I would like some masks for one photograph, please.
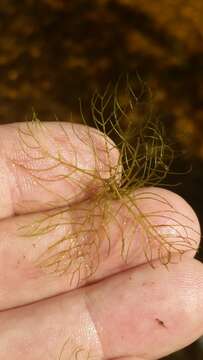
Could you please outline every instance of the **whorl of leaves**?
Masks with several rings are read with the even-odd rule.
[[[154,251],[162,264],[167,266],[171,261],[173,253],[181,257],[186,251],[196,248],[195,240],[189,234],[193,231],[193,222],[184,215],[180,213],[163,197],[152,190],[151,186],[163,185],[174,158],[174,151],[166,140],[161,123],[154,119],[150,109],[143,115],[143,109],[147,103],[151,109],[150,91],[146,102],[147,89],[140,80],[138,95],[127,77],[124,89],[119,81],[114,87],[109,85],[103,93],[95,92],[91,100],[90,108],[92,125],[103,134],[104,143],[106,176],[101,176],[99,171],[91,171],[80,167],[77,163],[77,152],[73,145],[72,152],[75,161],[70,164],[60,151],[53,153],[46,147],[41,139],[45,136],[51,140],[52,134],[45,124],[38,119],[34,112],[32,121],[26,123],[26,127],[19,129],[19,135],[22,148],[28,158],[34,149],[37,154],[35,160],[44,161],[51,160],[52,166],[41,168],[39,173],[37,169],[27,167],[28,175],[34,177],[36,182],[45,188],[50,181],[58,182],[62,179],[77,185],[79,193],[85,190],[82,184],[78,181],[77,174],[81,173],[97,184],[96,190],[86,199],[81,202],[79,211],[78,204],[68,205],[46,213],[32,224],[21,228],[24,236],[42,238],[49,233],[53,235],[54,240],[41,255],[37,262],[40,267],[56,274],[67,274],[71,283],[75,281],[79,283],[91,277],[97,270],[102,260],[101,251],[102,244],[106,242],[106,257],[110,255],[112,246],[109,228],[114,224],[120,232],[120,255],[126,263],[133,242],[139,241],[140,230],[143,238],[141,246],[148,262],[153,266]],[[95,160],[95,170],[98,162],[98,149],[95,145],[81,104],[81,121],[85,126],[86,136],[79,138],[81,144],[87,143],[91,145]],[[141,201],[149,202],[153,201],[164,206],[165,210],[149,211],[143,211],[140,206]],[[126,236],[120,221],[123,213],[129,219],[128,236]],[[61,236],[54,237],[55,230],[66,225],[71,226],[73,231],[63,232]],[[112,165],[111,152],[115,148],[119,149],[119,158],[117,164]],[[53,178],[48,177],[50,170],[63,166],[63,172]],[[57,123],[70,145],[71,139],[62,122]],[[167,221],[173,228],[173,241],[171,241],[171,232],[165,224]],[[71,121],[72,131],[78,136],[75,125]],[[70,199],[63,198],[64,204],[70,203]]]

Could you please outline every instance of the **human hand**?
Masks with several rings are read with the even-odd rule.
[[[20,137],[17,124],[2,125],[0,135],[1,152],[0,157],[1,168],[0,209],[0,310],[0,358],[10,360],[63,360],[72,358],[85,359],[128,359],[145,360],[158,359],[187,345],[203,334],[203,267],[194,257],[199,244],[199,224],[190,206],[179,196],[166,190],[155,188],[140,189],[131,194],[127,201],[136,200],[128,206],[122,206],[122,199],[97,197],[97,191],[109,182],[99,182],[99,177],[90,175],[99,174],[101,179],[108,179],[109,175],[105,165],[106,150],[102,135],[81,125],[73,126],[68,124],[48,123],[45,130],[36,126],[33,133],[28,131],[27,125],[21,124]],[[108,164],[117,164],[118,152],[115,148],[109,153]],[[148,213],[151,217],[148,226],[153,229],[148,232],[142,216]],[[164,238],[169,244],[161,253]],[[134,208],[135,204],[140,209],[136,217]],[[164,253],[168,264],[164,267]],[[83,171],[78,172],[78,165]],[[153,214],[159,214],[154,219]],[[68,245],[72,240],[73,246]]]

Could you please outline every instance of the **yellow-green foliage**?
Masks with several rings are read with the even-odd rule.
[[[164,132],[160,123],[154,119],[150,110],[145,116],[141,116],[141,110],[145,103],[145,95],[146,89],[142,84],[137,96],[133,86],[127,79],[124,90],[119,81],[115,87],[108,86],[104,93],[95,92],[91,100],[91,123],[95,128],[103,133],[104,145],[106,174],[101,175],[100,171],[91,171],[80,167],[77,163],[77,150],[73,148],[74,165],[67,162],[60,150],[54,153],[42,142],[43,136],[52,137],[51,130],[33,114],[33,120],[27,123],[25,128],[20,128],[19,132],[22,148],[28,158],[34,148],[37,152],[36,161],[52,160],[51,167],[45,166],[39,173],[37,169],[25,167],[29,176],[33,176],[38,183],[45,188],[50,181],[56,182],[62,179],[77,184],[79,193],[85,190],[75,175],[81,173],[85,176],[90,178],[95,185],[95,189],[80,203],[71,204],[70,198],[63,198],[63,206],[43,214],[34,223],[21,228],[25,236],[40,239],[49,234],[52,241],[38,259],[37,264],[44,269],[57,274],[67,274],[71,284],[74,280],[78,285],[83,281],[89,279],[97,270],[103,260],[110,256],[113,247],[110,228],[116,227],[119,234],[117,238],[120,243],[120,255],[123,262],[128,262],[130,251],[134,243],[140,241],[140,233],[142,233],[142,242],[139,246],[145,255],[147,261],[153,266],[153,258],[159,258],[161,263],[166,265],[172,261],[172,253],[181,257],[186,251],[196,248],[195,240],[189,235],[193,230],[193,222],[184,215],[180,213],[161,195],[154,191],[152,187],[164,183],[174,157],[174,153],[164,137]],[[85,126],[86,132],[85,138],[78,138],[82,143],[90,143],[95,159],[95,169],[97,169],[98,157],[98,149],[95,145],[81,106],[81,120]],[[143,200],[145,204],[152,202],[160,204],[160,210],[154,211],[142,210],[140,205]],[[62,165],[64,172],[53,178],[47,177],[48,172]],[[119,158],[116,164],[112,164],[111,153],[115,148],[119,149]],[[55,230],[66,225],[73,230],[55,236]],[[70,139],[64,124],[59,122],[58,124],[69,144]],[[72,130],[78,136],[74,123],[71,122]],[[169,226],[173,227],[173,241],[171,241],[171,233]],[[123,217],[127,224],[127,228],[121,224]]]

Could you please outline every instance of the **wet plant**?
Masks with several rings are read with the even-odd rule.
[[[87,360],[98,360],[96,359],[99,358],[92,354],[92,351],[88,350],[83,346],[79,345],[76,346],[75,343],[72,338],[68,338],[64,344],[60,352],[59,358],[56,360],[73,360],[71,359],[80,360],[84,359]],[[64,356],[65,351],[67,353],[68,351],[68,355],[66,355]]]
[[[164,185],[166,177],[171,171],[171,166],[174,159],[174,151],[167,140],[162,125],[153,115],[150,92],[142,81],[138,81],[138,89],[126,77],[124,85],[120,80],[115,86],[109,85],[104,92],[95,91],[91,99],[88,121],[80,101],[81,126],[70,121],[68,127],[63,122],[57,122],[60,135],[57,139],[55,133],[33,113],[32,121],[27,122],[25,126],[19,128],[19,139],[26,162],[17,164],[38,184],[48,192],[54,194],[55,202],[47,202],[47,211],[39,215],[34,223],[21,227],[21,231],[26,237],[35,239],[39,242],[48,237],[52,239],[35,263],[46,271],[60,275],[66,274],[71,284],[79,285],[94,276],[105,260],[109,258],[115,249],[114,233],[115,233],[122,263],[130,263],[138,251],[153,268],[155,259],[159,259],[161,264],[166,266],[173,261],[181,258],[185,252],[196,249],[196,233],[193,227],[193,220],[188,218],[185,214],[178,212],[174,205],[169,202],[162,193],[155,190],[156,186]],[[82,167],[79,154],[81,148],[84,158],[87,147],[90,151],[91,167],[86,163]],[[62,183],[73,190],[66,197],[59,187]],[[68,150],[64,153],[64,141]],[[59,138],[63,140],[63,148],[60,144]]]

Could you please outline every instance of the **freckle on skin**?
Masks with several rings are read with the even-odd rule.
[[[167,328],[164,322],[161,320],[157,318],[154,320],[162,327]]]

